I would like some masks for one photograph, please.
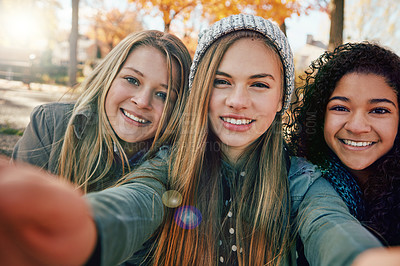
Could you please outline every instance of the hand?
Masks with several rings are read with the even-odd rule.
[[[400,247],[394,247],[390,248],[374,248],[366,251],[359,255],[353,263],[352,266],[374,266],[378,265],[387,266],[399,266],[400,264]]]
[[[12,165],[5,158],[0,158],[0,265],[81,265],[85,263],[93,251],[97,240],[96,227],[91,215],[90,210],[81,193],[65,182],[60,181],[55,177],[35,167],[19,163]]]

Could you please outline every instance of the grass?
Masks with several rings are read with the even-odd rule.
[[[16,129],[12,128],[8,125],[0,125],[0,132],[1,134],[14,135],[22,136],[23,132],[24,131],[20,129]]]

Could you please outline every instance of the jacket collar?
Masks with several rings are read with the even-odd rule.
[[[98,122],[98,120],[96,116],[95,107],[90,105],[76,112],[76,114],[73,121],[74,131],[75,134],[78,139],[81,139],[85,130],[87,126]]]

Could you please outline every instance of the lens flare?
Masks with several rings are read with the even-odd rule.
[[[182,196],[178,191],[172,190],[167,190],[162,196],[162,201],[164,205],[170,208],[175,208],[182,204]]]
[[[182,206],[184,207],[179,207],[175,212],[174,218],[177,225],[184,229],[192,229],[198,226],[202,220],[202,216],[199,210],[196,208],[192,206]]]

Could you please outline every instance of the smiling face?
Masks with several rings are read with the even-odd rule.
[[[255,39],[245,38],[237,41],[228,49],[222,59],[217,71],[214,82],[209,107],[209,118],[211,129],[221,141],[223,150],[226,155],[231,161],[235,161],[245,148],[266,132],[274,119],[277,112],[281,111],[282,105],[282,78],[281,63],[277,54],[269,48],[262,41]]]
[[[397,96],[394,90],[385,81],[384,77],[373,74],[351,73],[341,78],[331,96],[326,109],[324,132],[325,141],[342,162],[346,166],[354,173],[360,170],[364,170],[389,151],[393,146],[395,138],[397,134],[399,119],[399,113]]]
[[[149,140],[154,137],[159,125],[162,115],[168,90],[168,74],[166,57],[157,48],[146,46],[139,46],[133,50],[127,58],[121,69],[113,81],[105,100],[105,108],[107,116],[114,131],[119,138],[126,142],[133,143]],[[171,95],[172,100],[176,100],[176,95]]]

